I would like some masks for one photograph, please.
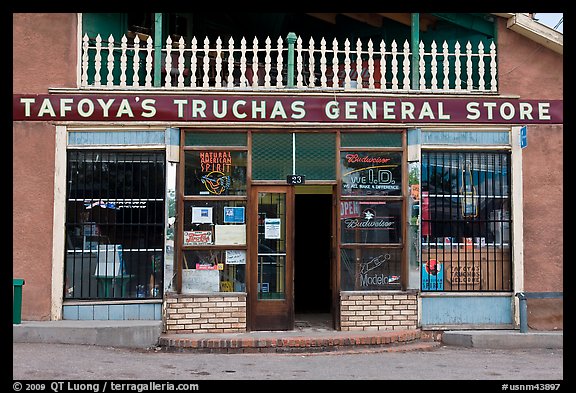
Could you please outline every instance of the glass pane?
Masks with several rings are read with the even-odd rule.
[[[398,152],[341,152],[342,195],[366,195],[389,196],[400,196],[402,193],[402,170],[401,161],[402,155]]]
[[[307,180],[334,180],[336,170],[335,166],[336,146],[336,135],[332,133],[295,133],[296,147],[296,174],[305,175]]]
[[[258,193],[258,299],[285,299],[285,294],[286,244],[286,194],[280,193]]]
[[[224,228],[224,235],[242,237],[244,240],[246,236],[245,217],[246,201],[184,201],[184,230],[182,241],[184,246],[219,244],[224,244],[225,240],[217,239],[216,236],[222,234],[221,229]],[[231,225],[235,228],[230,229]]]
[[[343,248],[341,251],[341,289],[345,291],[356,290],[371,290],[400,289],[401,259],[401,250],[395,249],[357,249]]]
[[[164,154],[159,152],[131,152],[87,150],[68,152],[66,223],[66,249],[64,298],[69,299],[94,299],[161,298],[163,287],[165,168]]]
[[[293,153],[292,148],[292,134],[266,133],[254,133],[252,144],[252,176],[254,180],[286,180],[286,176],[292,174],[292,157]]]
[[[343,132],[341,135],[341,146],[344,147],[402,147],[402,133],[394,132],[395,133],[387,132],[363,133],[353,132],[355,133],[347,133]]]
[[[503,291],[511,290],[511,221],[510,166],[509,153],[489,152],[439,152],[429,151],[422,154],[422,213],[422,290],[462,291]]]
[[[341,239],[342,243],[400,243],[402,238],[401,211],[402,205],[402,201],[341,201],[341,210],[340,214],[341,224]]]
[[[247,146],[247,137],[245,133],[233,132],[220,133],[210,132],[185,132],[185,146]]]
[[[237,292],[245,292],[246,258],[246,250],[223,250],[191,251],[187,250],[183,252],[183,266],[182,289],[183,293]]]
[[[246,178],[247,152],[243,151],[211,150],[205,151],[189,151],[185,152],[185,177],[184,181],[185,195],[246,195]]]

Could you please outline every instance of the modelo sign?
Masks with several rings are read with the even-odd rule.
[[[179,122],[183,121],[206,122],[275,122],[406,123],[496,123],[524,124],[536,123],[563,124],[563,100],[522,100],[514,98],[460,97],[417,97],[341,95],[331,94],[310,96],[300,95],[214,95],[210,94],[196,95],[102,94],[81,94],[13,95],[13,121],[119,121],[123,122],[146,121]]]

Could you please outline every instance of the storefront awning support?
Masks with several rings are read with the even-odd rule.
[[[295,66],[294,61],[294,45],[297,39],[296,33],[291,32],[287,35],[288,49],[287,72],[287,87],[289,88],[294,87],[294,70]]]
[[[420,39],[419,38],[419,13],[411,13],[411,46],[412,54],[411,58],[412,70],[411,88],[414,90],[418,90],[419,84],[419,51],[418,53]]]

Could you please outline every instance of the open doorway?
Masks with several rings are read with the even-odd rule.
[[[321,193],[301,193],[297,191],[295,196],[294,273],[294,294],[295,322],[296,328],[307,328],[305,327],[334,329],[331,311],[332,306],[331,277],[331,268],[332,202],[332,188],[327,186],[325,190],[321,189]]]

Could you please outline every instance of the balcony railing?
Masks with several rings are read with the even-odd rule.
[[[219,37],[214,43],[205,38],[200,45],[195,36],[188,45],[181,37],[176,43],[168,36],[163,49],[155,48],[151,36],[142,42],[137,35],[131,41],[124,34],[119,45],[111,34],[105,43],[99,35],[92,41],[85,34],[82,45],[81,88],[93,87],[114,89],[147,88],[178,89],[269,90],[293,88],[311,91],[318,90],[340,89],[348,91],[360,91],[400,93],[404,92],[497,93],[496,45],[492,41],[487,49],[481,41],[475,47],[469,42],[462,44],[458,41],[451,47],[444,41],[440,46],[433,40],[428,48],[420,41],[417,53],[413,53],[407,41],[400,45],[394,40],[390,43],[357,40],[353,47],[347,38],[342,44],[335,39],[329,44],[323,37],[318,44],[312,37],[305,48],[302,38],[290,33],[285,40],[280,37],[274,43],[268,36],[263,45],[254,37],[250,47],[244,37],[239,44],[231,38],[225,45]],[[160,63],[160,73],[155,70],[155,63]]]

